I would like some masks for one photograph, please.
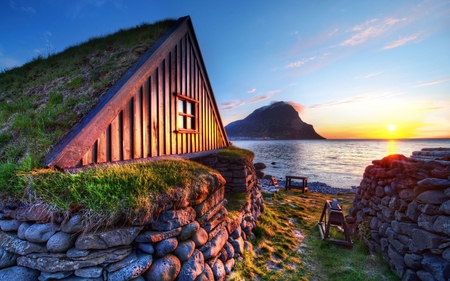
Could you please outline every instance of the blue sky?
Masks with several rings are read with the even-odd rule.
[[[147,22],[190,15],[193,23],[224,124],[243,118],[256,109],[276,101],[289,101],[299,110],[302,120],[313,125],[318,133],[328,138],[398,138],[421,137],[450,137],[450,0],[409,1],[203,1],[91,0],[58,1],[54,0],[1,0],[0,5],[0,70],[21,65],[40,54],[58,52],[91,38]]]

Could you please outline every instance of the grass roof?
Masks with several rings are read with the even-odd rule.
[[[42,166],[44,157],[59,140],[94,107],[101,96],[106,93],[137,60],[147,50],[174,24],[176,20],[165,20],[149,24],[145,23],[130,29],[124,29],[110,35],[93,38],[84,43],[69,48],[60,53],[44,56],[40,55],[22,66],[0,72],[0,166],[23,163],[24,159],[34,167]],[[12,167],[0,167],[0,185],[2,171]]]

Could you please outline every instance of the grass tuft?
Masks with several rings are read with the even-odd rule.
[[[30,170],[33,166],[32,159],[28,157],[28,161],[23,161],[19,169],[12,165],[2,165],[0,180],[8,177],[20,170],[14,181],[14,189],[2,189],[1,199],[15,198],[27,205],[40,203],[48,205],[50,209],[59,212],[66,213],[74,210],[81,211],[88,217],[94,218],[87,222],[91,229],[100,225],[111,225],[119,222],[128,224],[147,219],[163,209],[168,203],[174,201],[193,200],[198,188],[218,184],[218,174],[209,168],[195,162],[184,160],[165,160],[152,162],[120,165],[112,165],[87,169],[76,174],[64,173],[51,169]]]
[[[223,149],[220,152],[216,153],[220,156],[233,161],[241,161],[244,159],[254,159],[254,154],[252,151],[245,149],[240,148],[233,146],[228,146],[227,148]]]

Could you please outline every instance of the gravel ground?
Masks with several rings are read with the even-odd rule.
[[[349,193],[355,193],[357,188],[356,186],[352,186],[351,188],[345,188],[333,187],[321,182],[308,182],[308,192],[314,192],[326,194]],[[261,189],[266,192],[271,193],[278,192],[279,189],[273,186],[269,186],[270,180],[268,179],[260,179],[260,181]],[[277,180],[280,189],[284,189],[285,187],[285,181],[280,179],[281,180]],[[299,182],[299,186],[301,186],[300,184]]]

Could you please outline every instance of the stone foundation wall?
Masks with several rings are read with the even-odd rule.
[[[409,158],[402,155],[392,155],[379,160],[372,161],[372,165],[366,167],[363,179],[358,189],[352,206],[346,219],[350,226],[357,232],[371,250],[382,254],[389,263],[392,270],[403,280],[450,280],[450,149],[426,149],[416,152]]]
[[[248,192],[258,184],[258,180],[252,158],[241,159],[231,160],[220,156],[216,154],[212,154],[208,156],[201,158],[195,160],[220,172],[226,181],[226,192]]]
[[[246,240],[253,237],[253,229],[264,207],[259,187],[254,175],[246,174],[245,179],[249,186],[238,187],[248,193],[249,199],[237,216],[229,217],[226,207],[227,201],[224,197],[226,187],[224,179],[219,175],[217,185],[209,187],[210,192],[199,195],[195,203],[176,208],[172,206],[161,212],[157,217],[137,225],[90,233],[82,233],[81,215],[75,215],[69,219],[64,219],[47,212],[44,207],[36,205],[25,210],[10,204],[0,205],[0,281],[9,280],[178,280],[225,280],[227,274],[233,269],[236,259],[242,256],[245,248],[251,248],[251,244]],[[238,172],[238,168],[233,166],[230,170]]]

